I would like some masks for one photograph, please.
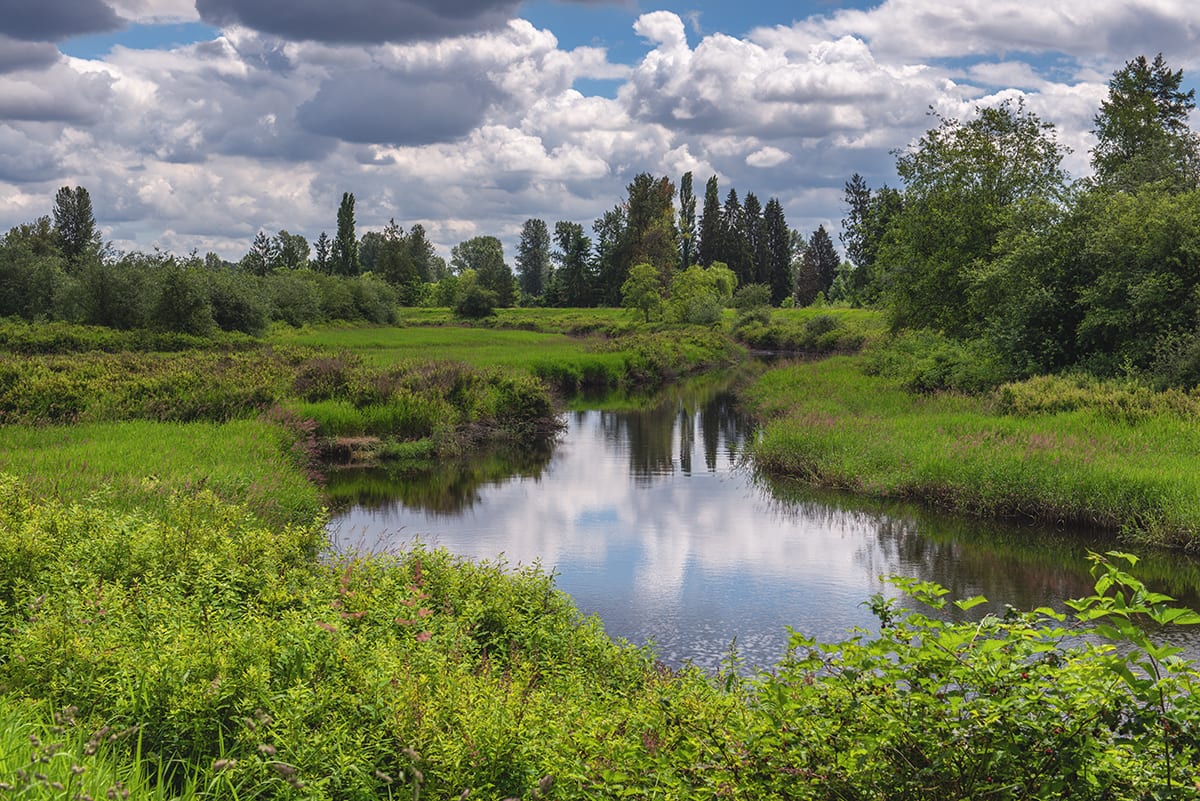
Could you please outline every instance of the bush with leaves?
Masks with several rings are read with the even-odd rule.
[[[900,606],[896,600],[875,596],[870,605],[880,621],[880,632],[826,645],[793,633],[790,656],[757,687],[757,735],[748,743],[753,781],[764,781],[763,793],[802,798],[886,798],[891,799],[1034,798],[1040,799],[1197,798],[1200,709],[1191,696],[1200,675],[1191,663],[1178,659],[1179,648],[1158,645],[1145,628],[1199,623],[1200,614],[1173,606],[1169,597],[1152,592],[1122,568],[1135,557],[1112,552],[1106,557],[1094,555],[1095,594],[1069,603],[1073,618],[1046,607],[1025,614],[1012,609],[971,622],[963,614],[986,601],[981,596],[947,605],[946,589],[928,581],[892,579],[911,599],[939,611],[940,618]],[[952,609],[959,622],[944,619]]]

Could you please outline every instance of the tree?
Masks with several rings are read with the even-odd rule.
[[[16,226],[0,239],[0,317],[19,316],[29,321],[51,318],[57,314],[56,307],[68,282],[57,243],[58,239],[48,217],[41,217],[33,223]]]
[[[99,258],[102,246],[100,233],[97,229],[89,193],[83,186],[71,187],[63,186],[57,191],[53,210],[54,228],[60,250],[67,263],[68,270],[74,269],[89,258]]]
[[[423,225],[416,223],[411,226],[407,239],[408,248],[417,278],[423,282],[427,282],[440,279],[445,273],[445,263],[436,253],[432,244],[429,240]]]
[[[593,232],[595,236],[595,251],[591,273],[595,277],[585,302],[569,302],[565,305],[580,305],[589,306],[599,304],[617,305],[619,301],[619,289],[627,275],[622,272],[627,246],[627,208],[623,205],[619,205],[607,211],[593,222]],[[617,293],[614,297],[609,290],[615,287]],[[556,226],[555,240],[557,245],[559,240]]]
[[[693,189],[693,174],[689,170],[681,178],[679,190],[679,237],[678,248],[680,255],[679,268],[685,270],[691,266],[696,255],[696,200]]]
[[[394,219],[390,219],[383,232],[378,235],[378,243],[373,247],[376,249],[374,271],[392,286],[400,287],[420,281],[406,237],[397,224]]]
[[[893,326],[920,326],[940,329],[951,335],[969,334],[984,321],[973,315],[969,297],[972,269],[994,256],[997,243],[1019,207],[1024,203],[1065,197],[1065,174],[1060,165],[1066,149],[1058,143],[1053,126],[1027,111],[1022,103],[1005,102],[995,107],[977,109],[977,118],[965,123],[946,118],[897,158],[897,171],[905,182],[903,207],[889,226],[885,245],[878,258],[884,263]]]
[[[767,264],[769,260],[766,248],[765,224],[762,206],[756,195],[750,191],[746,196],[743,206],[743,214],[745,227],[747,250],[750,256],[748,274],[744,283],[762,282],[766,280]]]
[[[324,274],[328,274],[332,272],[332,245],[330,240],[325,231],[322,231],[315,244],[315,257],[311,265],[315,271]]]
[[[258,276],[265,276],[271,274],[274,270],[277,260],[274,241],[261,230],[256,235],[250,249],[240,262],[240,268],[246,272]]]
[[[753,255],[748,237],[747,219],[736,189],[731,188],[727,194],[721,213],[721,230],[722,248],[719,260],[725,263],[737,276],[739,283],[750,283],[754,282],[753,263]]]
[[[768,202],[764,212],[764,237],[767,254],[767,273],[765,281],[770,287],[771,304],[777,306],[792,293],[792,253],[790,232],[788,228],[782,206],[778,199],[772,198]]]
[[[855,173],[844,185],[844,201],[846,205],[846,215],[842,220],[842,229],[839,237],[848,259],[861,268],[867,268],[866,257],[867,221],[870,211],[871,191],[862,175]]]
[[[675,187],[668,177],[655,178],[648,173],[640,173],[627,187],[625,248],[620,260],[621,283],[634,263],[650,263],[658,269],[664,280],[668,281],[678,259],[677,234],[674,205]]]
[[[470,270],[474,271],[480,287],[495,293],[495,304],[502,307],[512,306],[514,298],[512,269],[504,262],[502,244],[499,239],[493,236],[478,236],[463,242],[453,247],[451,265],[460,273]]]
[[[1174,191],[1190,190],[1200,185],[1200,138],[1188,127],[1188,118],[1195,105],[1195,90],[1181,91],[1183,70],[1171,71],[1159,53],[1151,64],[1143,55],[1131,60],[1114,73],[1109,83],[1109,92],[1094,120],[1098,143],[1092,151],[1092,162],[1098,184],[1121,191],[1129,191],[1145,183],[1163,182]]]
[[[308,262],[310,251],[309,242],[300,234],[293,235],[285,230],[280,230],[274,238],[275,269],[294,270],[306,266]]]
[[[700,240],[698,250],[698,262],[704,267],[720,259],[724,249],[722,231],[722,214],[719,196],[718,178],[714,175],[709,178],[706,184],[705,196],[700,224]]]
[[[358,244],[355,233],[354,194],[346,192],[343,196],[337,215],[337,232],[332,249],[332,272],[342,275],[351,276],[357,275],[361,272],[358,251]]]
[[[558,265],[553,277],[554,294],[559,305],[571,307],[583,307],[593,305],[592,277],[590,273],[588,257],[591,249],[591,242],[583,233],[583,227],[577,223],[561,221],[555,224],[554,242],[557,247],[552,256]]]
[[[646,322],[650,322],[652,313],[660,312],[664,301],[662,288],[658,271],[653,265],[642,263],[631,268],[629,276],[622,286],[623,305],[627,308],[638,309],[644,313]]]
[[[828,296],[829,291],[832,286],[840,261],[831,239],[823,226],[819,225],[810,238],[807,245],[805,258],[813,264],[815,269],[820,292]]]
[[[545,221],[531,217],[523,223],[516,260],[517,270],[522,291],[527,297],[538,298],[543,295],[550,276],[550,234]]]

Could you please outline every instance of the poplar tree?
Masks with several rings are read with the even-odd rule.
[[[353,276],[360,274],[360,267],[358,251],[358,244],[355,233],[355,220],[354,211],[355,199],[353,193],[346,192],[343,196],[337,215],[337,231],[332,250],[332,260],[333,272],[342,275]]]
[[[695,254],[696,226],[696,199],[693,189],[693,174],[689,170],[681,178],[679,190],[679,235],[680,269],[685,270],[692,265]]]

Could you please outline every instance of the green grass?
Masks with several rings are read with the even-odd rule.
[[[914,498],[945,508],[979,515],[1020,517],[1117,529],[1128,537],[1188,548],[1200,539],[1200,474],[1193,465],[1200,450],[1200,432],[1194,418],[1168,411],[1147,412],[1136,419],[1114,414],[1103,405],[1082,404],[1070,410],[1008,414],[996,396],[974,397],[950,393],[919,395],[905,390],[898,379],[863,375],[861,357],[841,357],[769,371],[745,394],[750,405],[766,422],[754,453],[760,466],[770,473],[874,496]],[[1011,387],[999,395],[1024,396]]]
[[[210,490],[225,501],[249,506],[263,521],[276,525],[312,520],[321,507],[320,492],[305,473],[304,455],[291,452],[296,436],[272,422],[254,419],[219,423],[163,423],[144,421],[36,427],[0,426],[0,472],[14,476],[38,496],[68,501],[83,501],[127,510],[164,508],[174,494]]]

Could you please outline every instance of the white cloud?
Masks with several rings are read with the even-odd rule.
[[[1200,14],[1179,0],[1119,4],[1077,0],[1039,6],[1008,0],[953,5],[890,0],[870,11],[845,11],[735,37],[717,32],[688,42],[686,21],[668,11],[643,14],[632,25],[648,49],[633,65],[614,64],[600,47],[563,48],[554,33],[515,19],[490,32],[408,44],[355,45],[285,40],[232,24],[212,40],[167,50],[116,48],[101,60],[48,57],[44,46],[23,48],[0,81],[0,230],[48,212],[57,186],[70,182],[89,187],[100,219],[120,246],[216,249],[226,257],[239,258],[257,230],[286,229],[312,236],[332,229],[341,192],[355,191],[360,228],[422,222],[443,253],[467,234],[504,235],[511,256],[515,233],[529,216],[589,223],[622,198],[627,184],[640,171],[677,178],[691,169],[698,187],[714,173],[726,188],[782,199],[791,225],[805,232],[841,217],[841,186],[853,171],[875,184],[894,181],[892,154],[932,125],[926,110],[963,118],[979,105],[1020,94],[1030,109],[1058,125],[1061,141],[1075,149],[1066,166],[1076,175],[1086,173],[1092,121],[1112,70],[1129,56],[1124,44],[1161,33],[1162,48],[1194,42]],[[187,0],[119,0],[114,11],[129,20],[195,19]],[[588,96],[577,89],[586,78],[621,81],[615,97]],[[1039,47],[1052,55],[1037,62],[1020,54]],[[1143,12],[1136,24],[1126,7]]]

